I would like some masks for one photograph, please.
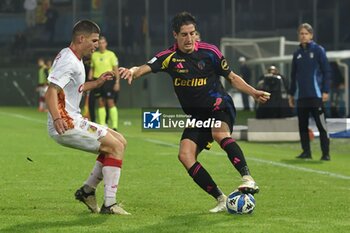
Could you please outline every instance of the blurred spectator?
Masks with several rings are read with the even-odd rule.
[[[58,16],[58,12],[54,7],[50,6],[47,10],[45,14],[46,16],[45,28],[48,33],[48,40],[49,44],[52,44],[54,41],[55,32],[56,24],[57,19],[59,15]]]
[[[246,58],[242,56],[243,57],[239,57],[238,61],[240,65],[239,70],[240,73],[239,74],[244,80],[246,83],[250,84],[251,75],[251,71],[250,70],[246,64]],[[249,101],[249,96],[246,94],[242,92],[242,99],[244,110],[250,110]]]
[[[48,78],[49,73],[50,74],[52,67],[52,63],[54,62],[50,59],[47,59],[45,63],[46,67],[46,75]]]
[[[331,87],[330,100],[330,116],[334,118],[344,117],[346,115],[345,111],[344,92],[345,91],[344,78],[341,72],[337,63],[335,62],[330,62],[330,64],[332,71]]]
[[[133,39],[132,39],[134,36],[134,30],[131,24],[130,25],[130,20],[129,16],[125,16],[123,21],[122,28],[122,45],[126,52],[131,52],[133,47]]]
[[[288,103],[288,84],[285,78],[279,73],[278,69],[274,66],[270,66],[267,70],[267,72],[259,82],[257,88],[271,93],[270,100],[264,104],[258,104],[256,112],[256,118],[260,119],[267,118],[277,118],[292,117],[292,110]]]
[[[38,84],[36,89],[39,94],[39,98],[38,111],[42,112],[46,112],[47,110],[45,102],[45,94],[47,90],[48,86],[47,78],[48,72],[47,67],[43,58],[39,58],[37,62],[38,66]]]
[[[15,56],[18,57],[24,54],[27,48],[27,39],[24,33],[22,32],[18,32],[15,36],[14,41],[12,45],[12,50]]]
[[[23,12],[23,0],[2,0],[4,1],[0,1],[0,12],[3,13],[19,13]]]
[[[2,1],[1,4],[1,12],[7,13],[14,12],[15,10],[15,6],[12,0],[4,0],[6,1]]]
[[[36,16],[37,0],[25,0],[23,6],[25,10],[26,14],[26,18],[25,16],[27,27],[30,28],[34,27],[36,24]]]
[[[50,5],[49,0],[37,0],[37,6],[35,11],[36,13],[36,25],[44,25],[46,21],[46,12],[48,9]]]

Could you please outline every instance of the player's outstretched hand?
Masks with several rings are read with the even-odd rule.
[[[102,73],[99,78],[95,80],[95,81],[97,85],[95,88],[98,87],[102,86],[104,82],[105,83],[108,80],[112,80],[112,79],[117,76],[116,75],[114,71],[109,71]]]
[[[257,90],[256,89],[255,95],[256,96],[254,96],[256,100],[260,103],[263,103],[267,102],[270,98],[271,94],[268,92]]]
[[[128,80],[128,84],[131,84],[133,79],[133,71],[131,69],[123,68],[125,67],[121,67],[118,69],[120,76],[121,79],[125,79]]]
[[[114,71],[109,71],[102,73],[98,79],[100,79],[104,81],[111,80],[115,77],[116,77],[116,75]]]

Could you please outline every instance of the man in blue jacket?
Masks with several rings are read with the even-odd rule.
[[[328,100],[329,95],[331,72],[330,66],[328,62],[324,48],[317,44],[313,40],[313,31],[312,26],[306,23],[302,23],[298,28],[298,34],[300,45],[300,47],[293,55],[291,77],[291,86],[289,94],[289,103],[291,107],[294,107],[294,98],[297,99],[297,112],[299,123],[299,131],[301,140],[302,152],[297,158],[304,159],[311,159],[312,157],[310,147],[310,143],[308,129],[309,115],[311,114],[315,120],[318,129],[320,133],[320,139],[322,154],[321,160],[328,161],[330,160],[329,149],[329,137],[326,126],[325,113],[323,103]]]

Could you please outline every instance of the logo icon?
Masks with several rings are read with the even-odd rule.
[[[158,108],[156,112],[144,112],[143,115],[143,128],[146,129],[159,129],[161,124],[160,120],[160,116],[163,114],[159,112],[159,110]]]
[[[228,70],[229,68],[228,64],[226,60],[227,59],[223,59],[221,62],[221,66],[223,70]]]
[[[202,60],[198,62],[197,65],[200,70],[203,70],[205,67],[205,62]]]
[[[178,69],[183,69],[184,67],[182,63],[181,62],[177,64],[176,67]]]

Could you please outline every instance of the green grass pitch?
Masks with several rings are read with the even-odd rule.
[[[124,232],[128,233],[191,232],[203,233],[208,232],[250,232],[255,233],[286,232],[338,232],[350,232],[350,141],[346,139],[331,139],[331,162],[319,162],[320,151],[318,138],[312,142],[312,146],[314,161],[302,161],[294,158],[300,151],[300,143],[257,143],[239,142],[244,152],[252,173],[261,188],[261,192],[255,196],[257,207],[252,215],[231,215],[227,213],[212,214],[207,211],[215,205],[215,201],[198,187],[194,183],[177,159],[178,144],[181,133],[141,132],[141,109],[120,109],[120,132],[124,134],[128,142],[117,198],[132,216],[108,216],[89,213],[86,207],[74,199],[74,191],[81,186],[93,166],[96,156],[80,151],[62,147],[48,137],[46,127],[46,114],[37,112],[34,108],[10,108],[0,107],[0,232]],[[223,191],[228,194],[240,184],[239,175],[232,167],[219,146],[215,144],[211,151],[202,153],[199,159]],[[103,189],[101,185],[97,191],[99,203],[103,202]],[[238,119],[245,114],[238,113]]]

